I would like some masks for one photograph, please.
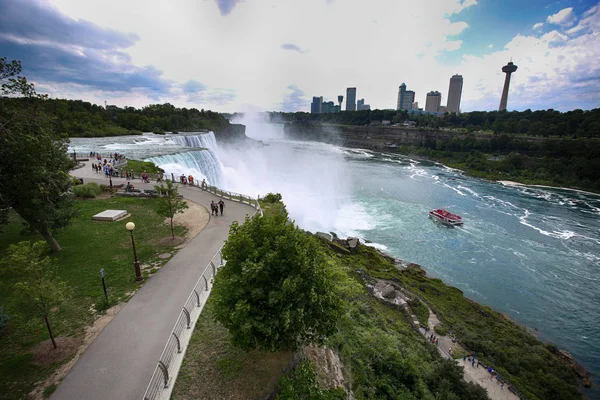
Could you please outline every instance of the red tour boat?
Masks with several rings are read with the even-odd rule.
[[[429,216],[445,224],[453,226],[462,225],[463,223],[462,217],[459,216],[442,209],[437,209],[429,212]]]

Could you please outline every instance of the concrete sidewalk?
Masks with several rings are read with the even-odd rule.
[[[104,329],[88,348],[58,387],[52,398],[57,400],[100,399],[141,399],[151,378],[165,344],[184,304],[201,273],[227,238],[230,224],[234,221],[243,222],[246,215],[253,215],[255,211],[252,207],[224,199],[225,205],[224,216],[212,217],[207,226],[152,277],[147,281]],[[217,196],[190,187],[180,187],[180,192],[185,198],[207,207]],[[90,161],[85,167],[72,171],[73,175],[83,178],[86,183],[92,181],[109,184],[104,175],[93,173]],[[137,178],[133,183],[136,188],[152,188],[154,184],[142,184]],[[113,184],[126,183],[125,179],[113,178]]]

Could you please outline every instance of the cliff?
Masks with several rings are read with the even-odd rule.
[[[214,131],[216,139],[220,142],[227,142],[244,141],[250,139],[245,136],[246,126],[241,124],[229,124],[223,128],[217,129]]]

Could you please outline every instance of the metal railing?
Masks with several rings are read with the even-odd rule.
[[[205,268],[186,301],[171,332],[143,397],[144,400],[155,400],[160,399],[165,389],[172,388],[179,370],[187,345],[192,334],[196,322],[210,294],[212,283],[218,269],[226,264],[221,252],[222,245]],[[215,187],[207,187],[203,189],[197,185],[190,185],[228,199],[249,205],[256,209],[256,213],[263,215],[259,200],[236,193],[221,190]]]

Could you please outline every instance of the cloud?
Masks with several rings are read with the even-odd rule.
[[[189,93],[187,94],[195,93],[207,90],[207,86],[204,84],[200,82],[193,80],[189,80],[182,86],[184,94],[185,93]]]
[[[281,47],[282,49],[295,51],[299,53],[304,54],[306,51],[301,48],[298,46],[292,43],[285,43],[281,45]]]
[[[101,90],[126,92],[140,88],[149,92],[151,97],[156,98],[167,92],[171,86],[171,82],[163,78],[161,71],[152,66],[140,67],[133,65],[131,56],[121,50],[134,44],[138,37],[131,34],[123,34],[113,30],[101,28],[87,21],[68,18],[50,5],[30,0],[15,2],[8,0],[0,0],[0,7],[3,11],[0,15],[0,53],[10,58],[22,61],[25,73],[36,82],[72,83]]]
[[[282,102],[279,107],[281,111],[290,112],[307,109],[307,100],[303,97],[305,97],[305,92],[301,90],[298,86],[294,85],[289,85],[285,94]]]
[[[554,24],[564,26],[571,26],[575,22],[576,18],[572,7],[568,7],[561,10],[555,14],[551,15],[547,17],[547,23]]]
[[[493,44],[489,44],[487,47],[491,49],[492,48],[495,46]]]
[[[222,16],[226,16],[230,14],[238,3],[240,3],[244,0],[215,0]]]
[[[537,22],[539,23],[535,23],[532,28],[535,30],[539,29],[545,24],[542,22]]]

